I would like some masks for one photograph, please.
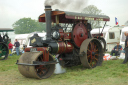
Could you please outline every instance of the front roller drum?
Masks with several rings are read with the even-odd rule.
[[[33,63],[33,61],[40,61],[38,62],[44,61],[43,57],[44,57],[42,52],[25,52],[24,55],[23,53],[19,59],[18,63],[20,63],[23,65],[18,65],[19,72],[24,76],[26,77],[35,78],[42,79],[50,77],[53,73],[55,69],[55,64],[41,65],[32,65]],[[53,61],[54,60],[50,54],[49,57],[49,61]]]
[[[103,51],[101,43],[98,39],[91,38],[93,39],[87,39],[82,42],[80,49],[80,53],[81,57],[80,55],[81,64],[82,63],[84,67],[89,68],[93,68],[97,66],[100,66],[102,64],[103,58]]]

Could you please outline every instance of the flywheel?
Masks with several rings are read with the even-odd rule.
[[[87,29],[83,23],[79,23],[75,25],[72,31],[72,39],[74,43],[75,47],[80,48],[81,45],[84,40],[88,38],[88,36]]]
[[[84,54],[83,53],[85,54],[82,56],[80,56],[81,63],[82,63],[84,67],[91,68],[95,68],[93,67],[100,66],[102,64],[103,60],[103,51],[101,43],[98,39],[92,38],[93,39],[88,39],[84,40],[80,47],[80,54]]]
[[[27,77],[35,78],[42,79],[50,77],[53,73],[55,69],[55,64],[41,65],[30,65],[33,64],[33,61],[42,62],[45,60],[43,59],[44,57],[42,53],[43,52],[25,52],[24,55],[23,53],[19,59],[18,63],[22,64],[23,65],[18,65],[19,72],[24,76]],[[50,54],[49,57],[49,61],[53,61],[54,60]]]

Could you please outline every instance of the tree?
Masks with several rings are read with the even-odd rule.
[[[90,5],[86,7],[82,10],[82,13],[90,14],[97,15],[102,15],[104,14],[100,12],[103,12],[97,8],[97,7],[93,5]],[[91,21],[89,20],[87,21],[91,24],[92,28],[102,27],[100,25],[101,21],[100,21],[98,26],[98,21]]]
[[[18,34],[22,34],[29,33],[37,31],[41,31],[40,32],[47,30],[45,29],[45,25],[46,24],[42,23],[37,22],[39,21],[33,20],[30,18],[22,18],[17,21],[12,25],[14,30],[15,30],[15,33]]]
[[[126,20],[125,25],[128,25],[128,21],[127,22]]]

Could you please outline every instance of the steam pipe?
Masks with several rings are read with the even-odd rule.
[[[52,11],[51,6],[45,6],[45,15],[46,27],[46,34],[47,32],[46,36],[46,40],[51,40],[51,9]]]

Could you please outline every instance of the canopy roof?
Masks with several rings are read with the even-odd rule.
[[[0,32],[3,32],[14,31],[13,29],[9,28],[0,28]]]
[[[74,12],[60,11],[56,10],[58,11],[52,11],[51,14],[52,21],[55,22],[55,19],[57,18],[55,18],[57,14],[59,17],[59,22],[62,23],[73,23],[73,20],[90,20],[103,21],[110,21],[110,18],[108,16],[104,15],[94,15],[90,14],[78,13]],[[39,22],[45,22],[45,13],[41,15],[39,17]]]

